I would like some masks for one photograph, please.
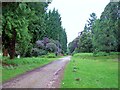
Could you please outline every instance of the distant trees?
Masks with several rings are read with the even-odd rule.
[[[81,33],[79,37],[79,41],[77,50],[80,52],[93,52],[95,54],[98,52],[104,52],[108,53],[112,51],[118,51],[118,49],[117,49],[119,44],[118,35],[119,37],[118,21],[119,21],[118,18],[119,17],[118,14],[118,4],[120,3],[116,2],[110,2],[105,8],[101,15],[100,19],[97,19],[97,17],[95,13],[90,14],[90,17],[88,21],[87,20],[88,24],[85,25],[84,29]],[[74,46],[73,42],[72,41],[69,45],[71,53],[72,52],[74,52],[73,46]]]
[[[69,53],[71,54],[72,53],[75,51],[79,52],[78,51],[78,47],[79,41],[79,37],[76,38],[71,42],[68,44]]]
[[[81,32],[80,31],[80,36],[76,38],[70,43],[68,47],[69,47],[70,51],[70,53],[75,52],[73,51],[78,52],[92,52],[93,49],[92,44],[93,30],[93,28],[92,28],[96,19],[97,19],[97,17],[95,13],[91,13],[93,14],[90,14],[90,17],[88,21],[87,22],[89,23],[85,24],[84,30]]]
[[[58,42],[55,42],[62,46],[60,46],[62,51],[65,52],[67,51],[67,36],[65,30],[61,25],[61,19],[60,15],[57,10],[49,11],[47,14],[47,10],[48,4],[51,2],[31,2],[33,3],[18,2],[12,3],[14,2],[8,3],[9,2],[4,2],[2,7],[2,42],[3,56],[7,56],[9,52],[9,54],[11,59],[13,59],[14,58],[16,53],[19,54],[24,57],[25,56],[30,56],[31,52],[37,43],[37,44],[39,47],[39,49],[44,49],[48,42],[48,39],[56,40]],[[42,40],[43,39],[43,42],[39,42],[38,40]],[[48,38],[43,38],[46,37],[47,36]],[[36,50],[35,48],[34,51]]]

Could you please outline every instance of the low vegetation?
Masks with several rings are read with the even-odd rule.
[[[61,86],[63,88],[117,88],[118,86],[118,55],[113,55],[113,52],[112,55],[104,56],[100,56],[100,55],[95,57],[92,53],[77,53],[76,55],[75,53],[71,60],[69,64],[67,66],[65,72],[64,77],[62,81]]]

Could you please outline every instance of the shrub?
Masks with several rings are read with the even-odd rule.
[[[39,50],[38,48],[33,48],[31,52],[31,56],[33,56],[37,57],[38,56]]]
[[[56,46],[60,48],[61,50],[62,46],[58,40],[55,40],[54,44],[56,44]]]
[[[43,55],[46,55],[47,53],[47,51],[43,50],[44,49],[33,48],[31,54],[31,56],[35,56],[35,57]]]
[[[51,51],[49,52],[53,52],[57,51],[57,46],[53,43],[48,43],[46,46],[46,50]]]
[[[43,41],[44,45],[46,46],[47,43],[49,43],[49,38],[45,37],[44,36]]]
[[[32,47],[33,49],[33,44],[31,43],[29,43],[27,51],[25,57],[30,57],[32,55],[30,54]]]
[[[40,49],[44,49],[45,48],[44,44],[42,40],[38,40],[37,42],[36,40],[36,46]]]
[[[110,52],[111,55],[120,55],[120,52]]]
[[[109,53],[103,52],[98,52],[92,55],[97,56],[105,56],[109,55]]]
[[[45,50],[40,49],[38,54],[40,55],[38,56],[45,55],[47,54],[47,51]]]

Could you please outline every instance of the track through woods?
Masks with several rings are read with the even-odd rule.
[[[64,68],[69,61],[71,57],[72,56],[67,56],[63,58],[60,58],[60,59],[53,62],[41,68],[36,69],[30,72],[25,74],[13,79],[13,80],[10,81],[3,84],[2,88],[60,88],[60,84],[62,76],[63,76]]]

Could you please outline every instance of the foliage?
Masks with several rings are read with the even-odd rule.
[[[33,48],[31,52],[31,56],[33,56],[38,57],[36,56],[46,55],[47,53],[48,52],[42,49],[34,48]]]
[[[67,52],[67,35],[65,29],[62,29],[62,30],[59,37],[60,38],[59,43],[60,41],[61,46],[59,44],[59,48],[60,47],[62,47],[63,53]]]
[[[48,44],[50,40],[48,39],[50,38],[44,37],[43,37],[43,42],[46,47],[47,42]]]
[[[18,2],[12,3],[14,2],[9,3],[5,2],[3,4],[2,21],[2,29],[3,39],[2,37],[3,45],[3,54],[4,56],[9,54],[11,59],[13,59],[15,55],[15,52],[19,53],[22,57],[29,56],[30,56],[30,52],[32,49],[38,47],[36,48],[42,49],[44,50],[47,44],[52,42],[48,39],[51,39],[55,45],[54,46],[53,44],[54,48],[51,52],[55,51],[55,46],[58,50],[56,51],[60,53],[62,52],[66,52],[67,46],[67,37],[66,33],[61,24],[61,18],[59,12],[58,14],[58,10],[55,10],[47,12],[47,10],[48,4],[51,2],[35,2],[31,3],[25,2]],[[43,41],[38,41],[38,40],[42,40]]]
[[[70,50],[70,53],[75,52],[73,53],[78,52],[92,52],[93,48],[92,43],[93,27],[94,23],[95,22],[97,17],[95,13],[91,13],[93,14],[90,14],[90,17],[88,21],[87,20],[88,24],[85,24],[84,30],[81,32],[79,32],[79,36],[72,41],[68,46]]]
[[[81,35],[79,39],[79,41],[78,48],[80,52],[92,52],[92,40],[91,33],[86,31],[86,30],[85,28]]]
[[[53,11],[50,10],[48,13],[48,15],[47,13],[45,18],[47,26],[46,29],[46,36],[51,39],[59,41],[60,45],[61,43],[62,49],[65,53],[67,50],[67,37],[65,29],[61,26],[61,18],[59,12],[58,14],[58,10],[53,9]]]
[[[105,8],[100,17],[100,19],[97,19],[97,17],[95,13],[90,14],[90,17],[87,24],[86,23],[84,29],[81,33],[80,31],[79,40],[78,47],[75,47],[74,42],[75,38],[72,42],[69,43],[68,47],[70,52],[73,52],[77,50],[77,52],[93,52],[94,55],[98,55],[101,54],[106,55],[110,53],[110,52],[114,52],[118,51],[119,41],[119,36],[118,32],[119,34],[118,24],[119,18],[118,18],[119,16],[118,11],[118,7],[119,3],[117,2],[110,2]]]
[[[56,52],[57,50],[57,46],[53,43],[48,43],[46,46],[46,50],[48,50],[50,52]]]
[[[4,7],[2,11],[3,11],[2,14],[3,14],[2,17],[2,22],[3,20],[2,26],[3,32],[2,30],[3,36],[2,40],[3,42],[3,48],[8,49],[10,56],[11,59],[13,59],[15,54],[15,44],[16,42],[20,42],[20,45],[22,42],[22,46],[23,44],[25,51],[27,46],[26,43],[29,43],[30,39],[31,38],[29,33],[28,32],[28,27],[29,21],[30,23],[33,19],[31,18],[34,17],[34,11],[31,11],[31,10],[29,7],[28,8],[26,3],[12,3],[4,2],[3,5]]]
[[[115,3],[110,2],[105,8],[99,20],[96,21],[94,27],[93,26],[94,30],[93,40],[94,50],[97,49],[97,50],[109,53],[111,51],[116,51],[117,49],[117,44],[118,44],[116,36],[118,36],[117,33],[118,28],[116,27],[117,19],[117,4],[118,4],[117,2]]]
[[[77,49],[75,48],[78,48],[79,37],[76,38],[71,42],[68,44],[69,53],[71,54],[72,53]]]
[[[28,3],[28,5],[31,9],[35,11],[35,13],[36,17],[34,17],[35,21],[30,23],[28,27],[30,33],[32,34],[32,38],[31,42],[34,44],[37,40],[41,39],[45,36],[46,32],[46,23],[44,22],[46,22],[44,18],[45,16],[46,11],[48,6],[48,3],[46,2],[38,2],[40,3],[36,2],[31,2],[33,3]]]
[[[44,44],[42,40],[38,40],[37,42],[36,40],[36,46],[41,49],[45,49],[45,48]]]
[[[94,33],[93,30],[93,25],[94,25],[97,18],[96,14],[95,13],[91,13],[93,14],[90,14],[90,17],[88,21],[88,24],[85,25],[84,29],[81,33],[80,35],[78,48],[80,52],[92,52],[93,50],[92,40],[93,34]]]

